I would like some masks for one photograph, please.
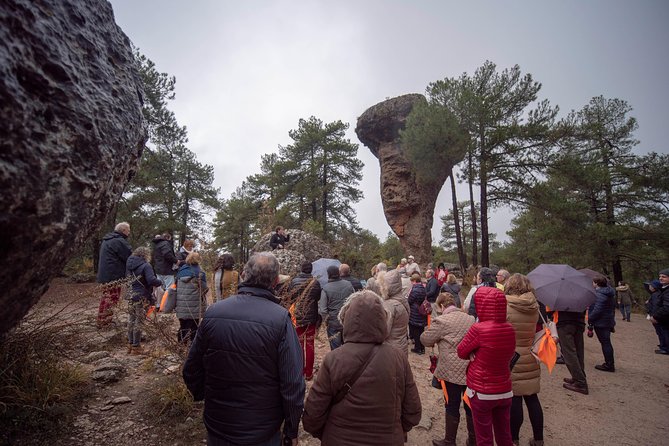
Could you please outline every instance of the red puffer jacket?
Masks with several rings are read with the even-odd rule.
[[[506,298],[502,291],[494,287],[482,286],[475,292],[476,306],[479,322],[472,325],[457,348],[458,357],[468,360],[473,352],[475,358],[471,361],[467,370],[467,386],[473,390],[485,394],[496,394],[510,392],[512,388],[509,365],[515,350],[515,332],[513,326],[506,321]]]

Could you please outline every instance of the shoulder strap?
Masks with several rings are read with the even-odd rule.
[[[344,385],[335,396],[330,406],[331,407],[337,404],[344,399],[347,394],[351,389],[357,380],[361,375],[367,367],[378,351],[381,344],[376,344],[371,350],[366,361],[357,371]]]

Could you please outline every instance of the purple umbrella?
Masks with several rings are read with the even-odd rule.
[[[527,275],[536,291],[536,298],[552,310],[580,312],[586,310],[597,298],[592,283],[592,278],[568,265],[558,264],[541,264]]]

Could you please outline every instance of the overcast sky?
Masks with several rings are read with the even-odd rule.
[[[662,0],[532,1],[401,1],[361,0],[223,1],[111,0],[117,22],[141,52],[156,63],[158,70],[176,76],[176,100],[169,104],[180,124],[188,126],[189,146],[200,161],[215,167],[215,184],[227,199],[249,174],[259,173],[260,156],[291,142],[287,131],[297,128],[299,119],[314,116],[326,122],[341,120],[350,124],[348,138],[359,145],[358,157],[365,163],[361,187],[366,197],[355,206],[360,224],[384,239],[390,229],[385,220],[379,194],[379,162],[354,134],[357,118],[369,107],[388,98],[408,93],[424,93],[429,82],[473,72],[487,60],[496,63],[499,71],[517,64],[544,85],[539,95],[560,107],[561,115],[584,106],[594,96],[625,99],[634,108],[633,115],[639,120],[638,152],[668,152],[666,138],[669,98],[669,2]],[[494,211],[489,228],[505,241],[512,213],[502,210]],[[436,244],[441,225],[438,217],[450,210],[450,189],[446,183],[437,201],[433,239]],[[463,187],[460,199],[466,199]]]

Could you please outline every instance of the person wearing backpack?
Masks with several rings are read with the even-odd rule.
[[[411,352],[421,355],[425,353],[425,349],[420,340],[420,336],[423,332],[427,323],[427,314],[421,310],[421,306],[426,299],[426,290],[421,281],[421,277],[419,273],[414,273],[411,277],[412,287],[408,297],[408,301],[410,309],[409,318],[409,330],[410,338],[414,340],[414,347]]]

